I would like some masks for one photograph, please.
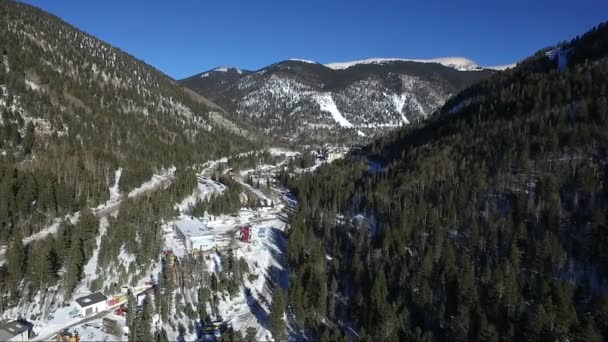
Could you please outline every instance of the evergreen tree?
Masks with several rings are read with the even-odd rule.
[[[7,283],[8,289],[10,293],[15,293],[18,291],[20,282],[23,277],[25,262],[25,253],[24,248],[21,237],[20,233],[15,233],[12,238],[8,246],[7,255],[7,267],[8,279]]]
[[[135,335],[137,341],[149,341],[153,340],[152,331],[153,302],[148,293],[143,302],[143,308],[137,316],[136,332]]]
[[[282,340],[285,335],[285,324],[283,320],[285,309],[285,301],[284,296],[280,288],[277,288],[274,293],[269,315],[269,329],[273,336],[275,340]]]
[[[245,342],[255,342],[257,341],[256,337],[257,333],[257,330],[253,327],[248,327],[246,330],[245,336],[244,338]]]

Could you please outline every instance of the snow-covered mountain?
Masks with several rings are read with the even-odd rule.
[[[338,138],[369,137],[393,128],[426,118],[453,94],[472,83],[490,75],[495,71],[480,67],[469,59],[452,57],[429,60],[383,59],[373,59],[349,62],[322,64],[310,60],[292,59],[276,63],[254,72],[239,70],[235,68],[219,68],[198,74],[180,81],[184,85],[210,98],[235,116],[237,120],[259,128],[269,135],[290,140],[325,140],[333,137]]]
[[[389,63],[397,61],[415,62],[422,63],[435,63],[461,71],[466,71],[483,70],[484,68],[480,66],[475,62],[469,59],[462,57],[441,57],[443,58],[425,59],[414,59],[392,58],[375,58],[345,62],[329,63],[324,65],[330,68],[340,70],[349,68],[356,65],[365,64],[380,64]]]
[[[221,89],[226,88],[240,78],[251,73],[251,71],[228,66],[221,66],[192,76],[181,81],[182,84],[199,93],[200,94],[210,94],[210,96],[217,96],[221,95]]]

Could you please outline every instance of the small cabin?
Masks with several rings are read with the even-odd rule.
[[[101,312],[108,309],[107,302],[107,297],[100,292],[96,292],[86,296],[78,298],[75,301],[80,314],[84,317]]]

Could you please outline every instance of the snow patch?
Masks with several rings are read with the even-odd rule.
[[[352,128],[353,126],[340,112],[337,107],[330,93],[323,93],[315,97],[315,98],[321,109],[323,111],[329,112],[333,118],[341,127]]]
[[[28,87],[32,90],[39,90],[40,88],[40,86],[36,83],[30,80],[26,79],[25,78],[25,83],[27,87]]]
[[[288,60],[291,61],[295,61],[307,63],[312,64],[319,64],[318,62],[310,60],[302,59],[292,58]]]
[[[242,74],[243,72],[241,69],[233,67],[229,67],[221,66],[223,67],[218,67],[204,73],[199,76],[202,78],[204,78],[210,76],[211,73],[218,72],[227,72],[230,70],[235,70],[238,74]]]
[[[546,51],[546,56],[550,59],[554,61],[557,61],[557,66],[558,70],[562,71],[563,70],[567,67],[568,61],[568,51],[561,49],[563,48],[559,48],[557,49],[551,50],[547,52]]]
[[[389,98],[394,106],[396,111],[401,115],[402,120],[404,124],[408,124],[410,123],[408,119],[406,117],[403,112],[403,110],[406,100],[407,95],[404,93],[400,94],[402,95],[392,94],[391,95],[383,94],[388,98]]]
[[[110,201],[115,201],[119,199],[120,195],[119,187],[119,183],[122,172],[122,168],[118,168],[115,172],[114,184],[109,188],[110,194]]]
[[[513,63],[509,64],[492,66],[485,67],[485,69],[489,69],[494,70],[501,71],[514,68],[515,66],[516,68],[517,63]]]

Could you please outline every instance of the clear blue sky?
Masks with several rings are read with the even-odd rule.
[[[556,0],[552,1],[522,0],[352,0],[348,1],[336,0],[174,0],[24,0],[58,16],[77,27],[130,53],[177,79],[222,65],[228,65],[254,70],[274,62],[290,58],[310,59],[325,63],[375,57],[426,58],[448,56],[461,56],[470,58],[482,65],[496,65],[514,62],[533,53],[541,48],[573,37],[608,19],[608,0]]]

